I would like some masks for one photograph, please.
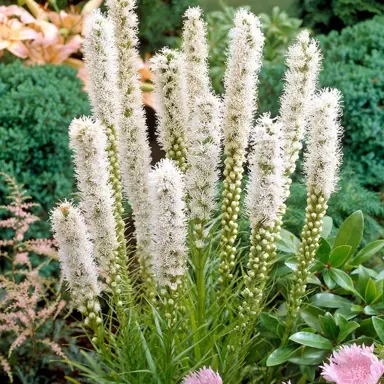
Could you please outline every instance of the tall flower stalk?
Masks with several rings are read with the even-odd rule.
[[[122,274],[126,290],[129,285],[127,272],[127,258],[125,234],[125,224],[123,218],[123,212],[121,179],[117,148],[117,137],[118,125],[117,116],[121,115],[119,109],[121,104],[119,100],[117,69],[117,53],[115,43],[113,24],[97,10],[87,17],[85,29],[84,55],[86,67],[88,71],[90,79],[88,87],[94,115],[104,126],[107,138],[107,152],[110,165],[109,176],[113,191],[114,205],[114,212],[116,223],[116,229],[118,244],[118,256]]]
[[[341,157],[340,141],[342,129],[339,123],[341,94],[335,89],[324,89],[313,99],[313,110],[309,125],[310,133],[304,165],[308,190],[305,222],[302,232],[297,268],[294,272],[294,279],[289,294],[287,308],[287,323],[284,344],[288,337],[305,296],[307,280],[310,275],[310,270],[318,248],[322,229],[323,219],[327,209],[329,198],[336,188],[338,179],[338,173]]]
[[[220,281],[225,288],[233,277],[232,271],[235,264],[235,255],[236,251],[235,244],[238,232],[237,220],[240,207],[240,201],[241,185],[244,171],[243,167],[252,121],[256,107],[256,96],[257,76],[261,66],[261,57],[264,41],[264,37],[260,29],[260,23],[257,17],[245,10],[240,10],[235,14],[234,27],[230,33],[230,42],[228,62],[224,80],[225,89],[223,127],[224,135],[224,149],[225,159],[223,200],[222,205],[221,260],[219,271],[221,276]]]
[[[272,263],[276,256],[276,243],[281,229],[280,210],[283,200],[283,164],[280,144],[281,140],[281,123],[270,118],[269,114],[264,114],[259,120],[253,133],[252,138],[253,149],[249,157],[250,169],[249,181],[247,186],[246,205],[251,225],[251,245],[249,258],[247,266],[248,270],[244,278],[245,288],[243,292],[244,302],[240,308],[242,317],[256,319],[262,308],[265,287],[268,279]],[[244,318],[244,326],[247,323]]]
[[[138,23],[137,16],[135,12],[135,0],[107,0],[109,14],[114,25],[117,50],[117,56],[118,96],[116,102],[120,102],[118,120],[119,131],[117,137],[117,141],[122,179],[125,195],[130,202],[134,219],[138,253],[141,270],[141,276],[150,283],[152,263],[150,249],[150,222],[149,185],[148,176],[150,168],[150,150],[147,135],[147,130],[138,74],[138,39],[137,35]]]
[[[153,238],[153,264],[155,279],[161,290],[160,292],[167,309],[165,316],[171,323],[175,323],[177,319],[174,305],[177,303],[181,287],[185,278],[186,268],[186,242],[187,226],[185,212],[184,193],[185,189],[181,172],[172,160],[167,159],[163,159],[150,174],[150,189],[152,205],[152,215],[151,219]]]
[[[183,172],[187,170],[186,157],[187,149],[186,136],[188,116],[188,111],[186,101],[186,91],[185,72],[184,57],[181,52],[165,48],[151,59],[151,68],[154,73],[155,89],[158,111],[158,139],[163,149],[166,153],[167,158],[174,160]]]

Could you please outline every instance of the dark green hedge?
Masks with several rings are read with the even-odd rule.
[[[66,66],[24,66],[21,62],[17,61],[8,65],[0,64],[0,170],[16,178],[18,183],[23,183],[34,200],[41,204],[43,209],[42,218],[46,220],[48,210],[52,208],[56,201],[70,196],[73,190],[74,184],[73,171],[70,151],[68,147],[68,125],[74,117],[89,113],[89,105],[86,93],[81,90],[82,86],[80,80],[76,78],[76,71]]]

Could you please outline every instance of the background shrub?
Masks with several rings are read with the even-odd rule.
[[[300,15],[304,20],[305,25],[319,32],[326,33],[332,30],[340,30],[346,26],[352,26],[359,22],[377,15],[384,14],[384,3],[380,0],[300,0],[299,3]]]
[[[76,77],[76,71],[66,66],[24,66],[21,62],[17,61],[8,65],[0,64],[0,170],[7,173],[25,185],[32,197],[42,205],[43,211],[39,213],[43,220],[35,226],[36,231],[33,235],[37,232],[48,236],[46,219],[47,213],[57,201],[71,195],[74,185],[73,171],[70,151],[68,147],[68,125],[74,117],[89,113],[89,105],[86,93],[82,91],[82,84]]]

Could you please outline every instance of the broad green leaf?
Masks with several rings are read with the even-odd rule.
[[[340,245],[342,246],[335,247],[332,251],[329,259],[329,263],[332,267],[337,268],[343,265],[349,258],[351,254],[351,251],[352,247],[348,245]]]
[[[337,343],[339,344],[345,340],[352,332],[358,328],[359,328],[359,324],[356,322],[352,321],[350,322],[349,322],[341,328],[338,336],[337,337]]]
[[[328,237],[332,230],[333,224],[333,220],[331,217],[327,216],[326,215],[323,219],[323,226],[321,234],[321,238],[322,236],[325,240]]]
[[[341,328],[347,324],[348,322],[348,321],[344,316],[339,313],[335,313],[334,317],[335,319],[335,321],[339,328]]]
[[[319,335],[307,332],[298,332],[294,334],[293,334],[289,339],[299,344],[304,345],[318,349],[331,350],[333,347],[333,343],[329,340]]]
[[[328,293],[318,293],[320,294],[315,294],[311,299],[311,303],[316,306],[328,308],[339,308],[347,306],[347,307],[351,307],[352,303],[348,300],[340,296],[334,294]]]
[[[277,335],[280,337],[284,327],[282,323],[278,318],[271,315],[269,313],[263,312],[260,316],[260,321],[263,326],[263,327]]]
[[[361,264],[367,261],[384,247],[384,240],[377,240],[367,245],[362,249],[360,250],[356,256],[351,260],[350,260],[349,264],[356,266]]]
[[[322,274],[323,278],[324,281],[327,287],[331,290],[336,286],[336,284],[332,278],[330,277],[329,270],[327,269],[325,269]]]
[[[290,362],[299,365],[318,365],[322,363],[326,356],[328,352],[326,351],[308,347],[299,347],[292,353],[288,360]]]
[[[376,317],[373,317],[372,320],[373,325],[378,337],[383,344],[384,342],[384,320],[380,318]]]
[[[331,247],[329,243],[324,238],[320,238],[320,245],[317,251],[316,255],[316,259],[320,261],[320,262],[324,264],[328,264],[331,251]]]
[[[323,330],[323,335],[324,333],[327,338],[334,340],[336,340],[336,338],[339,332],[339,330],[332,315],[328,312],[323,316],[319,316],[319,321],[321,325]]]
[[[343,271],[335,268],[331,268],[329,271],[330,276],[338,285],[346,290],[351,291],[355,291],[353,282],[349,275],[347,274]]]
[[[351,251],[351,255],[353,255],[357,249],[361,241],[363,233],[364,225],[364,218],[362,213],[360,210],[355,212],[346,219],[342,224],[336,236],[334,244],[334,248],[343,245],[349,245],[352,247]]]
[[[292,257],[292,258],[287,259],[284,264],[288,267],[293,271],[295,271],[297,268],[298,261],[296,257]]]
[[[370,278],[368,281],[367,285],[366,285],[364,297],[366,303],[369,304],[373,303],[377,295],[377,291],[376,286],[373,280]]]
[[[313,274],[312,274],[308,276],[307,281],[308,284],[312,284],[320,286],[322,286],[322,283],[319,278],[318,278]]]
[[[287,361],[290,356],[295,349],[296,351],[296,346],[285,346],[278,349],[272,352],[269,356],[267,360],[266,365],[269,367],[279,365]]]
[[[305,384],[308,382],[306,381],[312,382],[315,380],[316,372],[316,367],[312,366],[304,365],[300,365],[300,371],[302,375],[302,377],[298,383],[299,384]]]
[[[376,337],[377,333],[373,325],[372,317],[367,319],[363,320],[360,322],[360,326],[358,330],[358,334],[360,335],[364,335],[368,337]]]
[[[299,252],[300,244],[300,240],[294,235],[290,232],[284,229],[282,229],[280,233],[280,239],[278,242],[278,249],[284,252],[289,253],[296,254]]]
[[[321,325],[320,325],[318,317],[325,314],[324,310],[321,309],[311,305],[308,305],[301,310],[300,314],[305,323],[310,327],[314,329],[321,334],[322,330]]]
[[[370,278],[370,276],[367,270],[367,269],[362,266],[359,266],[358,271],[358,289],[361,295],[364,296],[365,296],[365,292],[367,284]]]

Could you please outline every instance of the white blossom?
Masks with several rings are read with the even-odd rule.
[[[280,120],[282,124],[284,147],[284,161],[286,182],[289,182],[288,177],[294,172],[304,136],[310,112],[312,101],[317,84],[318,76],[320,70],[322,57],[316,41],[310,38],[309,31],[305,30],[298,35],[295,43],[289,47],[287,54],[286,63],[288,69],[285,75],[285,84],[283,93],[280,103]]]
[[[116,234],[116,224],[113,212],[113,194],[112,187],[108,179],[108,160],[106,151],[107,139],[103,127],[99,122],[87,117],[73,120],[69,128],[70,147],[74,152],[74,159],[78,188],[81,194],[81,207],[84,213],[87,225],[94,245],[95,253],[95,257],[102,270],[107,277],[107,281],[111,279],[111,268],[113,269],[114,252],[118,244]]]
[[[118,99],[121,103],[119,110],[118,121],[119,129],[117,137],[118,141],[119,161],[123,185],[125,194],[131,205],[134,218],[139,256],[146,269],[150,271],[150,234],[149,221],[150,213],[148,176],[150,168],[150,149],[148,141],[146,123],[142,100],[142,95],[138,73],[139,58],[137,33],[138,29],[138,20],[135,11],[135,0],[108,0],[109,14],[114,25],[118,54],[117,65],[119,97]]]
[[[158,115],[158,139],[168,158],[176,160],[180,168],[185,172],[186,166],[185,162],[186,148],[186,135],[188,118],[185,75],[184,66],[184,57],[182,53],[168,48],[163,48],[156,56],[151,59],[151,68],[154,73],[155,91],[155,96],[157,101]]]
[[[210,93],[210,83],[208,65],[208,61],[209,49],[206,36],[207,32],[207,28],[206,24],[202,18],[202,11],[200,7],[192,7],[187,10],[184,15],[185,19],[183,33],[182,49],[185,55],[185,69],[188,88],[187,93],[189,112],[190,114],[189,119],[194,118],[191,115],[195,108],[196,99],[202,99]]]
[[[317,194],[321,194],[327,200],[336,188],[338,180],[338,173],[342,155],[340,142],[342,133],[342,129],[339,122],[341,111],[340,105],[341,101],[341,95],[339,91],[335,89],[322,89],[316,96],[313,101],[312,114],[309,125],[309,135],[305,157],[304,166],[308,188],[313,190]]]
[[[87,302],[93,302],[100,293],[100,288],[97,280],[98,276],[97,268],[94,259],[94,253],[93,248],[84,219],[79,208],[76,207],[69,202],[64,202],[53,210],[51,219],[54,236],[59,248],[59,256],[62,272],[70,290],[75,303],[82,312],[84,312],[84,306],[87,306]]]
[[[119,93],[117,89],[117,54],[114,37],[114,30],[112,22],[102,15],[100,10],[96,10],[87,16],[85,25],[84,56],[85,66],[89,74],[88,91],[91,101],[95,117],[98,119],[108,128],[116,125],[116,118],[118,115],[120,103],[118,99]]]
[[[185,214],[184,191],[184,184],[181,172],[172,160],[166,159],[162,159],[150,174],[150,184],[152,216],[151,221],[153,237],[153,267],[156,280],[160,286],[168,286],[174,289],[180,284],[186,269],[186,245],[187,227]]]
[[[190,212],[190,216],[192,220],[196,219],[203,222],[209,219],[212,213],[216,208],[217,186],[219,175],[219,171],[218,166],[220,162],[222,133],[220,114],[221,110],[220,100],[212,94],[196,103],[192,123],[195,129],[188,132],[188,144],[189,150],[187,154],[187,162],[189,166],[186,175],[186,189],[188,193]]]
[[[249,156],[250,170],[245,203],[253,227],[254,226],[261,223],[265,226],[273,226],[279,217],[279,210],[283,202],[283,167],[281,147],[281,123],[270,118],[270,114],[264,114],[259,119],[252,136],[251,143],[253,148]]]

